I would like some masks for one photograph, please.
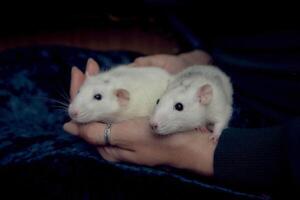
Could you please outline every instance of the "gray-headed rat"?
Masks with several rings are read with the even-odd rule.
[[[217,67],[208,65],[200,65],[198,66],[192,66],[181,72],[171,81],[166,91],[158,101],[150,120],[150,124],[153,130],[158,134],[164,135],[179,132],[187,131],[199,128],[205,127],[209,124],[213,124],[211,139],[217,140],[219,137],[223,129],[227,126],[232,114],[232,101],[233,89],[229,77]]]

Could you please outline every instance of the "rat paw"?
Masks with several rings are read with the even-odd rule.
[[[219,136],[218,138],[218,136],[213,134],[214,135],[209,136],[209,140],[216,144],[218,141]]]
[[[195,128],[195,130],[200,132],[201,133],[206,133],[210,131],[204,126],[205,127],[199,127]]]

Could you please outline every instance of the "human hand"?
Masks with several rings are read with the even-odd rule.
[[[164,54],[160,54],[142,57],[136,58],[132,64],[131,65],[136,67],[153,66],[161,67],[167,71],[172,74],[175,74],[186,68],[186,67],[199,64],[206,65],[211,63],[211,58],[206,52],[198,50],[197,50],[189,52],[185,53],[184,53],[177,56],[173,55]]]
[[[196,131],[185,133],[181,133],[164,136],[155,135],[149,127],[149,123],[147,118],[139,118],[135,119],[113,124],[109,140],[111,145],[112,146],[105,146],[104,135],[105,124],[99,123],[78,124],[72,121],[65,124],[64,127],[65,131],[82,138],[89,143],[95,146],[104,159],[115,162],[122,161],[152,166],[157,165],[169,165],[178,168],[188,169],[204,175],[213,175],[213,155],[215,147],[214,143],[210,142],[209,137],[210,133],[201,133]],[[78,68],[73,68],[72,73],[70,94],[72,99],[76,94],[85,77],[83,73]],[[97,63],[92,60],[89,60],[87,66],[87,73],[98,73],[99,69]]]
[[[173,134],[165,136],[162,136],[154,134],[149,127],[148,118],[138,118],[132,120],[116,123],[112,125],[110,137],[109,139],[111,146],[105,146],[104,135],[104,131],[105,125],[100,123],[92,123],[81,125],[71,122],[65,124],[64,128],[67,132],[80,137],[89,143],[95,146],[103,158],[109,161],[116,162],[122,161],[150,166],[163,165],[174,166],[172,167],[190,170],[203,175],[211,176],[213,173],[213,156],[215,145],[209,138],[210,134],[208,133],[202,133],[194,131],[190,132]]]

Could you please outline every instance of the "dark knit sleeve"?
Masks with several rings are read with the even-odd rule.
[[[243,129],[229,128],[223,131],[215,151],[214,160],[214,175],[220,182],[232,185],[250,188],[271,188],[279,184],[283,176],[287,162],[286,149],[286,139],[283,133],[283,127],[274,127],[272,128],[250,129]]]

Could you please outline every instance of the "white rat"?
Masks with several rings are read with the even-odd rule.
[[[223,129],[227,126],[232,114],[232,101],[233,89],[229,77],[217,67],[208,65],[199,65],[195,66],[192,66],[181,72],[171,81],[166,91],[161,98],[157,101],[157,105],[153,112],[150,120],[150,124],[153,130],[158,134],[164,135],[179,132],[187,131],[200,128],[201,129],[209,125],[213,124],[212,135],[210,138],[216,141],[219,137]]]
[[[76,96],[70,105],[68,111],[71,118],[77,122],[84,123],[95,121],[100,121],[106,123],[111,123],[131,119],[135,117],[149,116],[155,107],[156,101],[163,93],[166,89],[171,76],[163,69],[155,67],[150,67],[136,68],[123,65],[115,68],[109,71],[103,72],[93,76],[86,74],[87,77]]]

